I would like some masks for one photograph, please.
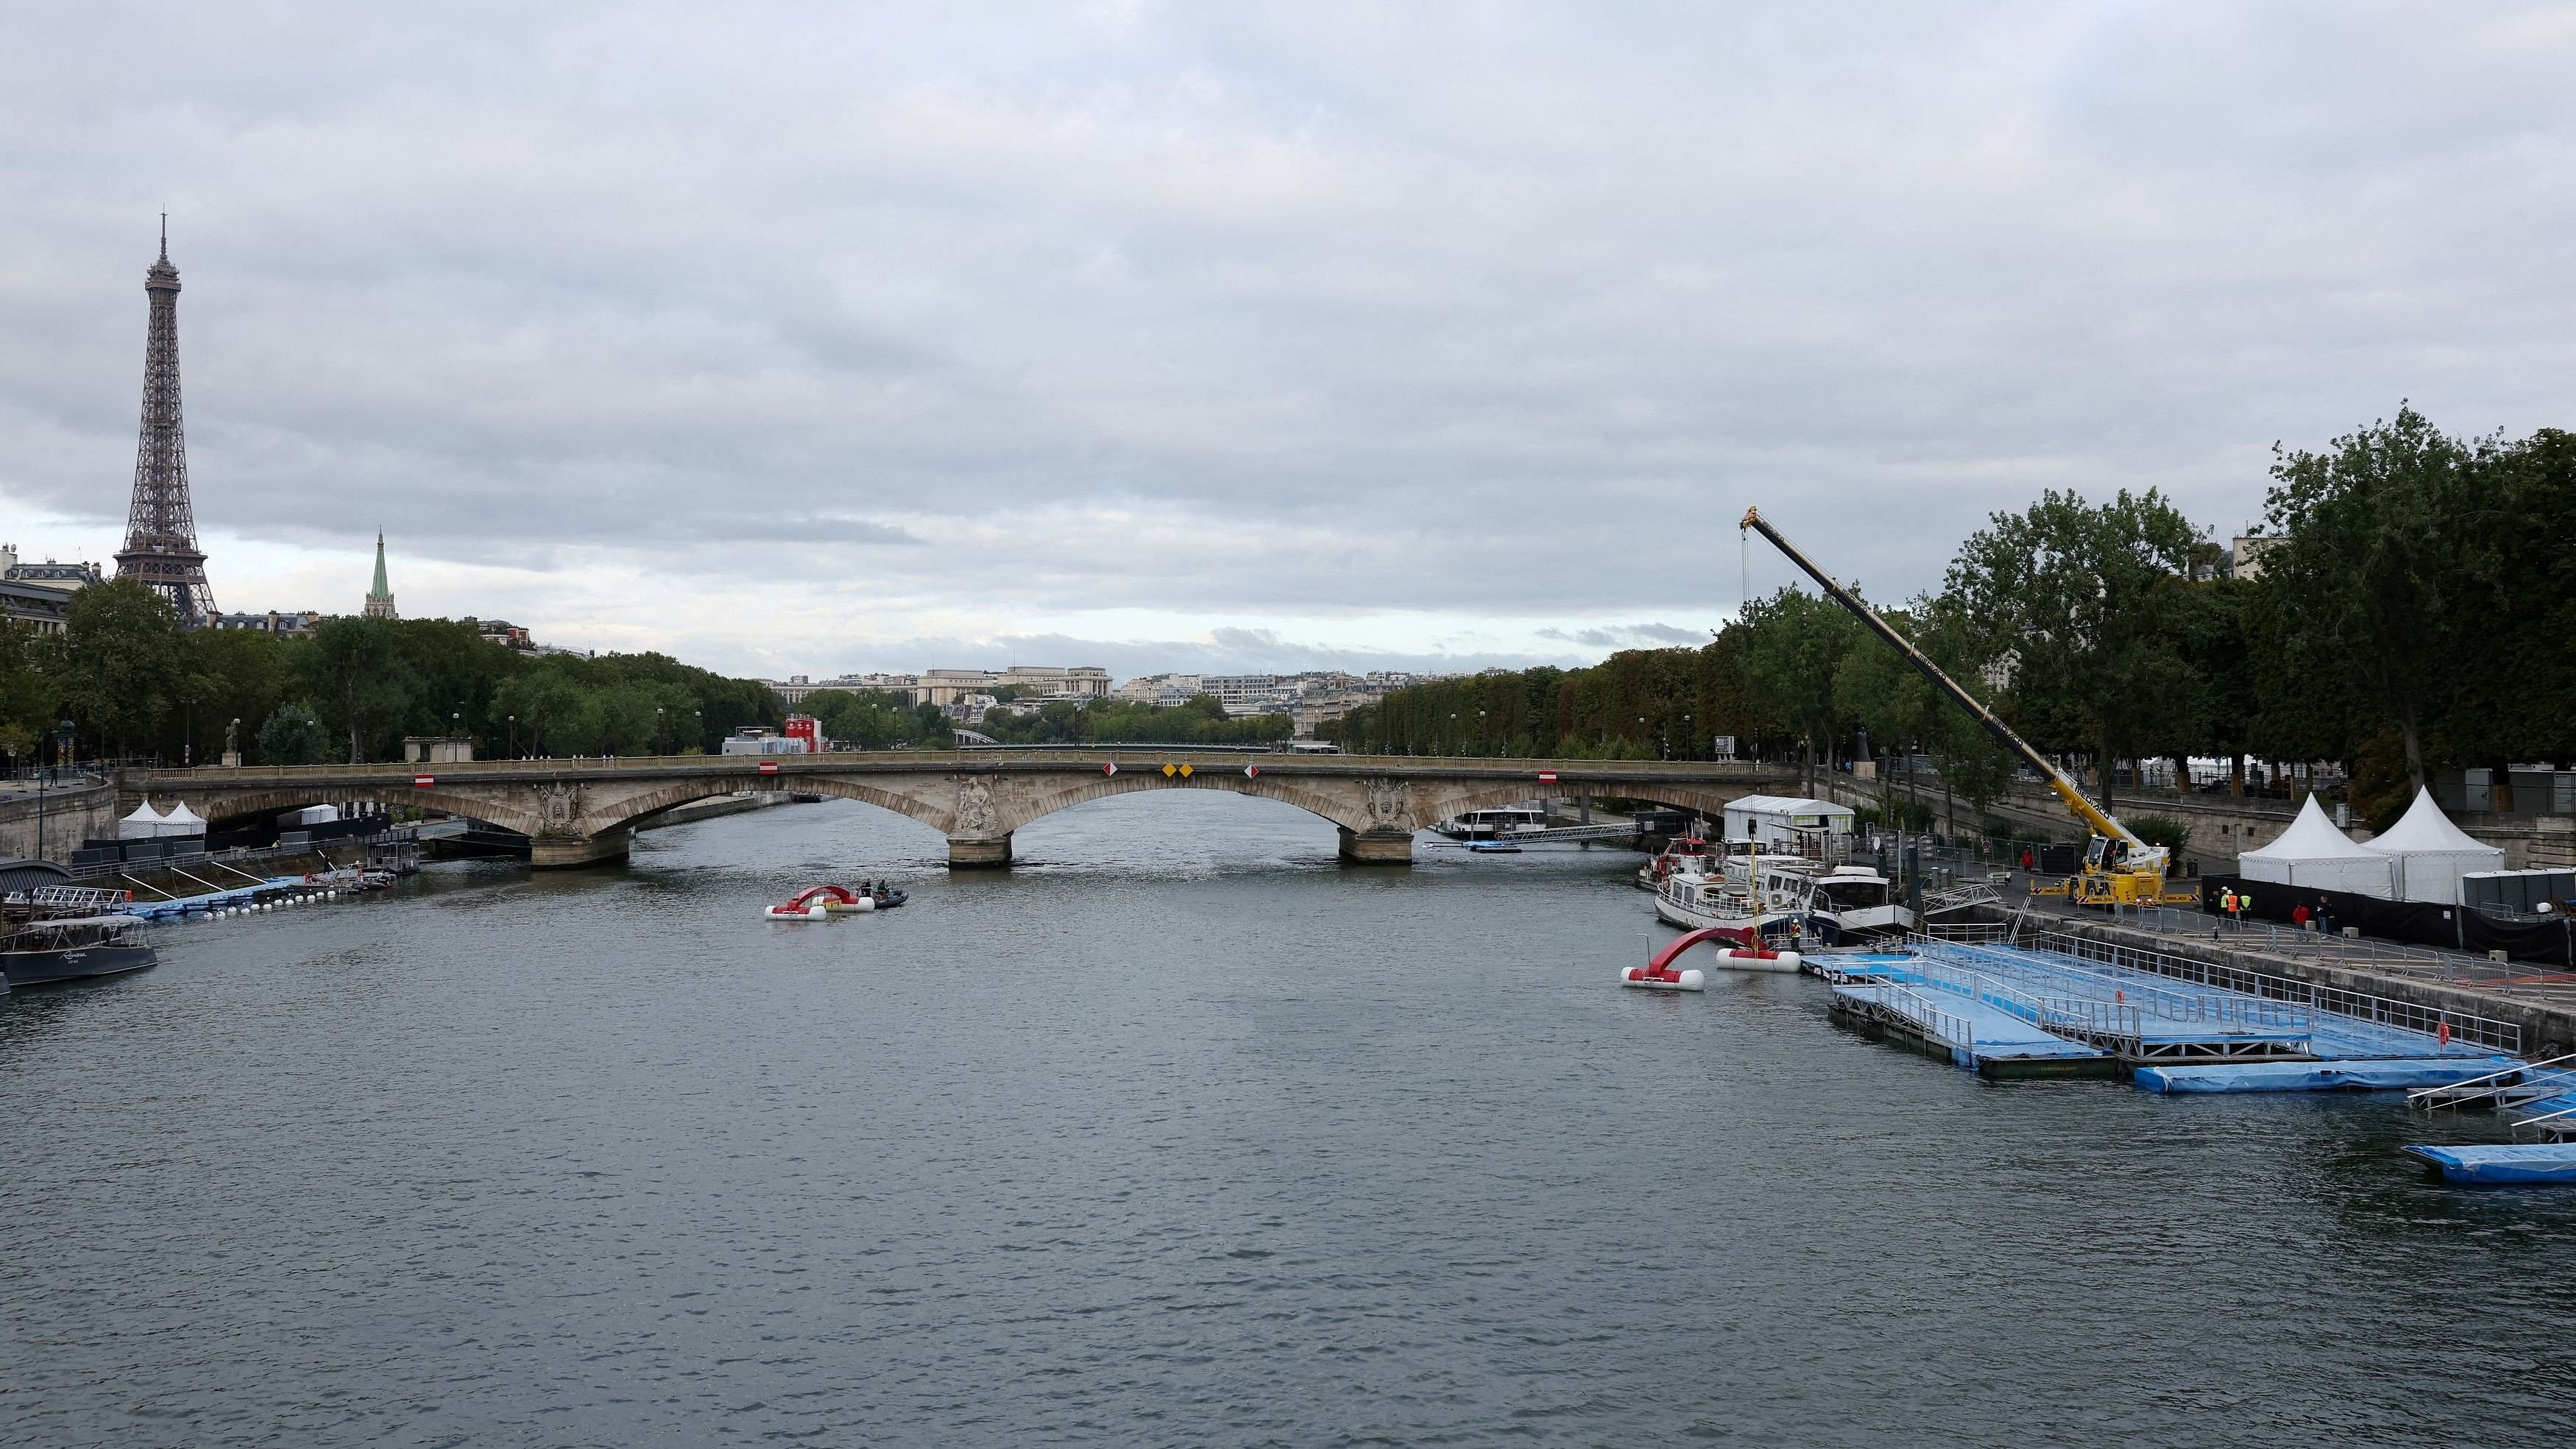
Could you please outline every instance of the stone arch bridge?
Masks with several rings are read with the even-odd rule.
[[[689,802],[746,790],[788,791],[860,800],[919,820],[947,836],[951,867],[1007,866],[1016,829],[1049,813],[1110,795],[1177,789],[1216,790],[1286,801],[1335,823],[1346,861],[1409,863],[1414,831],[1457,813],[1550,795],[1634,798],[1714,816],[1731,799],[1794,788],[1792,772],[1737,762],[1544,760],[1219,752],[1185,748],[1124,747],[1066,750],[838,753],[803,756],[710,756],[130,771],[120,783],[120,812],[148,797],[162,810],[177,799],[213,823],[342,800],[411,804],[528,834],[535,867],[560,867],[623,859],[635,824]]]

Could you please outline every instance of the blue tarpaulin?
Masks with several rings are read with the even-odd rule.
[[[2205,1093],[2358,1090],[2404,1090],[2453,1084],[2523,1065],[2510,1057],[2454,1059],[2369,1059],[2322,1061],[2282,1061],[2141,1067],[2134,1075],[2135,1085],[2144,1090],[2171,1093]]]
[[[2448,1146],[2408,1145],[2402,1150],[2436,1165],[2446,1181],[2457,1184],[2576,1184],[2576,1143]]]

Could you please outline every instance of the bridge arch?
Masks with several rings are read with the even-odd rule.
[[[1099,799],[1136,793],[1182,789],[1220,792],[1280,801],[1301,808],[1347,830],[1366,828],[1366,819],[1357,817],[1349,802],[1289,779],[1243,775],[1239,770],[1201,770],[1186,779],[1167,778],[1156,772],[1141,771],[1091,779],[1076,784],[1035,792],[1003,816],[1001,828],[1006,834],[1045,816]]]
[[[699,801],[740,793],[740,782],[694,780],[678,782],[630,796],[585,818],[585,827],[596,836],[631,827],[651,817]],[[793,783],[794,792],[855,800],[901,814],[945,833],[949,827],[949,813],[913,796],[852,780],[817,775],[797,777]]]
[[[386,790],[363,784],[352,786],[323,782],[250,792],[205,793],[202,797],[185,789],[152,792],[160,797],[182,800],[211,824],[279,814],[316,805],[358,801],[387,805],[415,805],[530,835],[543,827],[536,813],[479,791],[469,793],[433,787]],[[121,792],[120,809],[129,809],[146,796],[146,791]]]
[[[1728,785],[1704,787],[1665,783],[1607,788],[1598,786],[1586,787],[1586,794],[1615,794],[1616,798],[1638,800],[1675,809],[1687,810],[1708,818],[1721,818],[1724,805],[1758,791],[1753,787]],[[1520,783],[1457,785],[1433,791],[1430,811],[1420,823],[1426,826],[1462,813],[1524,803],[1540,796],[1563,791],[1527,782]]]

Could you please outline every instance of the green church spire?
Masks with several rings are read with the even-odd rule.
[[[387,575],[383,534],[378,534],[373,585],[365,600],[364,617],[390,619],[397,617]]]

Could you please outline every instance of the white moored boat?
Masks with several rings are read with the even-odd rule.
[[[1796,972],[1802,959],[1794,948],[1798,918],[1790,913],[1761,910],[1744,882],[1683,867],[1666,877],[1657,894],[1658,919],[1693,933],[1682,940],[1722,942],[1714,954],[1714,964],[1725,969]]]

